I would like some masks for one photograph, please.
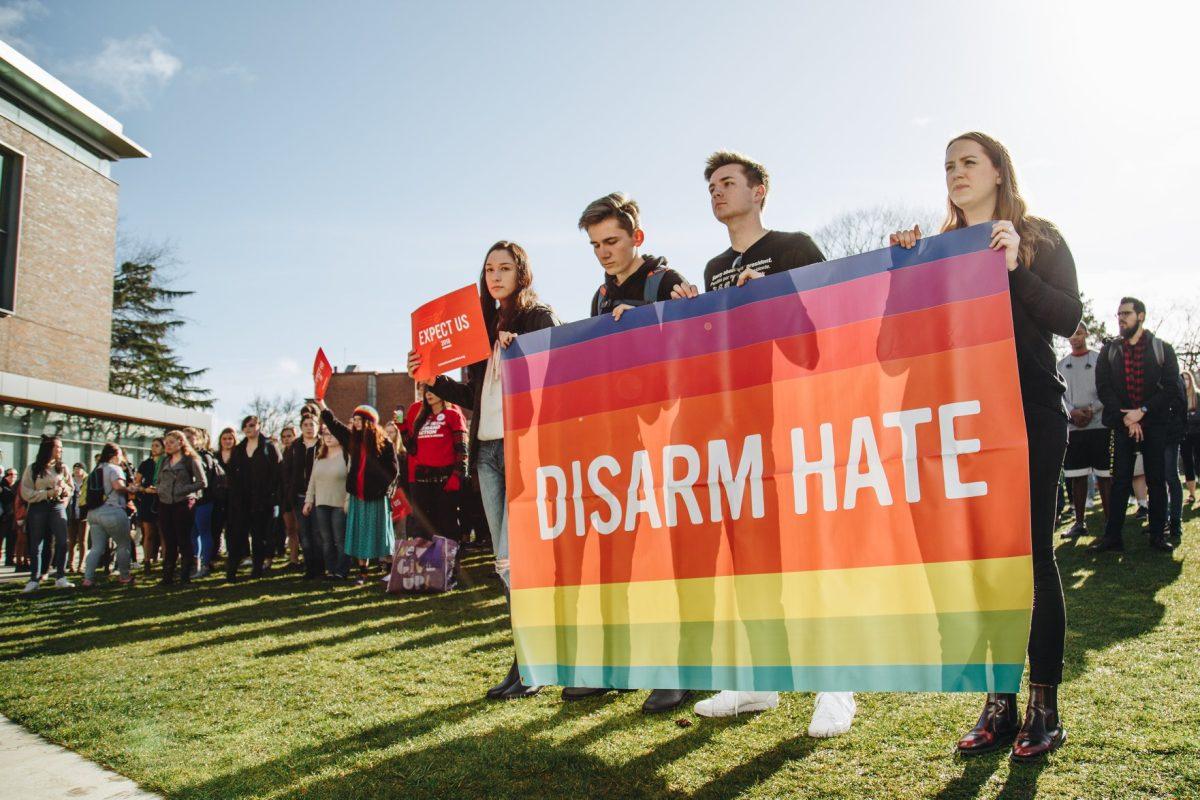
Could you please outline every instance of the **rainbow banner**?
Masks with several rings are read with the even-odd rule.
[[[572,686],[766,690],[1017,691],[1025,657],[1032,598],[1027,453],[1004,256],[988,249],[990,226],[978,226],[922,240],[914,250],[893,248],[805,267],[715,293],[634,309],[616,323],[609,315],[520,336],[503,362],[512,619],[524,682]]]

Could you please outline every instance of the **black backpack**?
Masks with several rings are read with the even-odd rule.
[[[93,469],[86,481],[84,501],[81,506],[81,510],[85,513],[103,506],[107,498],[104,488],[103,464]]]
[[[659,288],[665,276],[666,267],[657,267],[647,275],[643,290],[642,304],[648,305],[656,302]],[[615,307],[623,302],[628,304],[629,300],[621,301],[615,300],[608,295],[606,284],[602,284],[598,289],[593,298],[593,306],[596,310],[596,315],[611,313]]]
[[[204,450],[198,454],[205,471],[207,486],[203,494],[203,501],[218,499],[224,499],[227,495],[227,478],[224,466],[216,455],[210,451]]]

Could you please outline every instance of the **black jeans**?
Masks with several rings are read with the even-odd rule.
[[[1197,471],[1200,467],[1200,433],[1189,433],[1182,442],[1180,447],[1186,480],[1194,482],[1197,478]]]
[[[1028,404],[1024,409],[1029,450],[1031,529],[1034,592],[1030,635],[1028,649],[1031,683],[1057,686],[1062,681],[1066,622],[1064,597],[1057,563],[1055,558],[1053,534],[1057,518],[1057,503],[1059,476],[1066,450],[1068,432],[1066,416],[1062,411]]]
[[[1123,425],[1113,431],[1113,481],[1110,493],[1109,512],[1104,539],[1114,542],[1122,542],[1122,529],[1132,488],[1133,469],[1138,451],[1142,452],[1149,499],[1149,529],[1152,538],[1162,539],[1167,521],[1167,505],[1166,482],[1164,474],[1166,462],[1167,432],[1162,426],[1142,426],[1144,437],[1142,443],[1134,442]]]
[[[189,581],[194,559],[193,535],[193,510],[185,499],[176,503],[160,503],[158,510],[158,525],[163,544],[163,578],[168,581],[174,580],[177,562],[181,564],[183,581]]]
[[[1183,488],[1179,473],[1179,459],[1181,443],[1177,441],[1168,441],[1164,451],[1164,477],[1168,499],[1168,520],[1167,527],[1172,535],[1181,535],[1181,521],[1183,501],[1182,492]]]
[[[462,538],[458,521],[459,504],[457,491],[446,491],[440,483],[412,483],[409,488],[409,499],[414,511],[409,520],[408,538],[419,536],[430,540],[434,534],[457,541]]]
[[[228,554],[226,572],[227,576],[233,576],[249,551],[253,561],[252,575],[260,575],[265,561],[271,557],[273,551],[271,541],[273,533],[274,511],[272,505],[264,508],[240,507],[232,509],[226,532],[226,543]]]

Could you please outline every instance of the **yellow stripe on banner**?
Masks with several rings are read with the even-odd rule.
[[[512,590],[511,597],[514,624],[524,627],[612,625],[739,620],[774,620],[835,617],[901,615],[1029,609],[1032,602],[1032,568],[1029,556],[994,559],[768,574]]]

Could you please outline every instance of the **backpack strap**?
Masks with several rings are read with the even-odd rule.
[[[657,295],[660,287],[665,276],[665,270],[661,267],[654,270],[648,274],[644,286],[643,299],[645,303],[650,304],[657,302]]]
[[[1160,368],[1163,366],[1165,359],[1164,347],[1162,341],[1156,337],[1153,337],[1151,341],[1151,348],[1153,352],[1154,358],[1157,364]]]

